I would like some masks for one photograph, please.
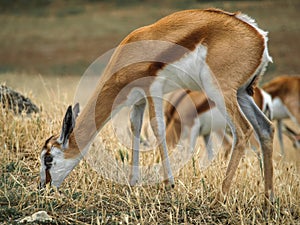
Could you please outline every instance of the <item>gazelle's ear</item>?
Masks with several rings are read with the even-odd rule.
[[[79,105],[77,102],[72,111],[72,106],[70,105],[67,110],[65,116],[63,120],[62,128],[60,136],[58,140],[58,142],[62,144],[63,149],[67,148],[69,137],[73,130],[75,126],[75,122],[77,115],[78,117],[79,109]]]

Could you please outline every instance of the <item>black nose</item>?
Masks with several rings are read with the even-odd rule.
[[[53,159],[51,155],[46,155],[45,154],[44,163],[46,167],[46,169],[50,169],[51,168]]]

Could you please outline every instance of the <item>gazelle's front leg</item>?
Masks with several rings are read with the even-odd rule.
[[[143,121],[143,116],[146,103],[145,100],[141,100],[140,102],[135,104],[132,108],[132,110],[130,114],[130,119],[132,135],[132,153],[131,170],[130,181],[130,185],[133,186],[137,184],[139,180],[139,151],[140,137],[141,129]]]
[[[158,142],[158,146],[160,153],[161,158],[163,167],[164,179],[165,182],[169,182],[172,187],[174,186],[174,180],[169,159],[168,152],[165,135],[165,124],[163,110],[163,99],[160,97],[148,97],[150,123],[152,127],[154,134],[155,135]]]

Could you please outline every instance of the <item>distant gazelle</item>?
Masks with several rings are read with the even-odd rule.
[[[296,76],[290,76],[286,75],[284,76],[279,76],[264,84],[262,88],[272,96],[273,106],[273,120],[277,121],[278,137],[282,156],[284,154],[284,147],[282,133],[283,124],[282,119],[291,119],[294,123],[300,127],[300,75]],[[290,133],[285,133],[288,134]]]
[[[63,123],[61,134],[53,136],[46,141],[41,154],[41,186],[50,181],[57,188],[83,157],[94,137],[109,120],[116,113],[124,106],[133,105],[130,118],[133,136],[132,143],[132,168],[139,168],[139,154],[140,134],[146,102],[148,103],[151,126],[158,141],[164,172],[164,179],[174,186],[174,180],[170,165],[165,137],[165,127],[163,107],[163,94],[181,88],[196,90],[203,89],[207,95],[225,115],[234,135],[234,148],[222,186],[222,194],[227,194],[240,160],[244,153],[245,143],[253,132],[252,125],[261,140],[264,159],[265,197],[273,199],[273,175],[272,152],[273,128],[270,122],[255,104],[251,96],[256,82],[271,59],[268,53],[267,42],[267,33],[259,28],[253,19],[241,13],[229,13],[214,8],[204,10],[188,10],[175,13],[165,17],[151,25],[140,28],[134,31],[125,38],[116,49],[100,79],[96,90],[77,119],[70,106],[67,111]],[[139,180],[139,169],[133,169],[128,182],[134,186]]]
[[[216,108],[214,103],[209,100],[203,92],[187,90],[179,90],[173,93],[169,96],[165,107],[166,127],[166,136],[168,147],[174,147],[181,140],[188,140],[188,147],[192,152],[193,150],[198,136],[202,136],[204,140],[207,154],[208,160],[212,160],[214,153],[212,147],[212,140],[211,135],[214,131],[221,140],[222,138],[222,145],[224,149],[224,157],[227,158],[231,149],[231,143],[228,136],[225,132],[227,124],[227,121],[220,111]],[[269,119],[272,118],[272,100],[271,96],[260,88],[256,87],[253,94],[253,98],[256,104]]]

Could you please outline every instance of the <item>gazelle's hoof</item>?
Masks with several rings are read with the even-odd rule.
[[[219,191],[214,199],[209,206],[211,208],[213,208],[219,205],[225,204],[227,199],[227,196],[225,195],[220,191]]]
[[[268,191],[265,195],[265,199],[263,209],[264,207],[264,211],[267,211],[265,212],[269,211],[270,205],[272,209],[272,207],[275,203],[276,199],[273,191],[272,190]]]
[[[136,186],[138,183],[138,181],[136,180],[130,180],[129,185],[132,187]]]
[[[139,182],[139,175],[135,175],[137,174],[133,175],[130,175],[129,180],[129,184],[131,187],[136,186]]]
[[[175,185],[174,180],[173,178],[169,179],[168,179],[163,182],[164,184],[165,189],[168,190],[174,189]]]

